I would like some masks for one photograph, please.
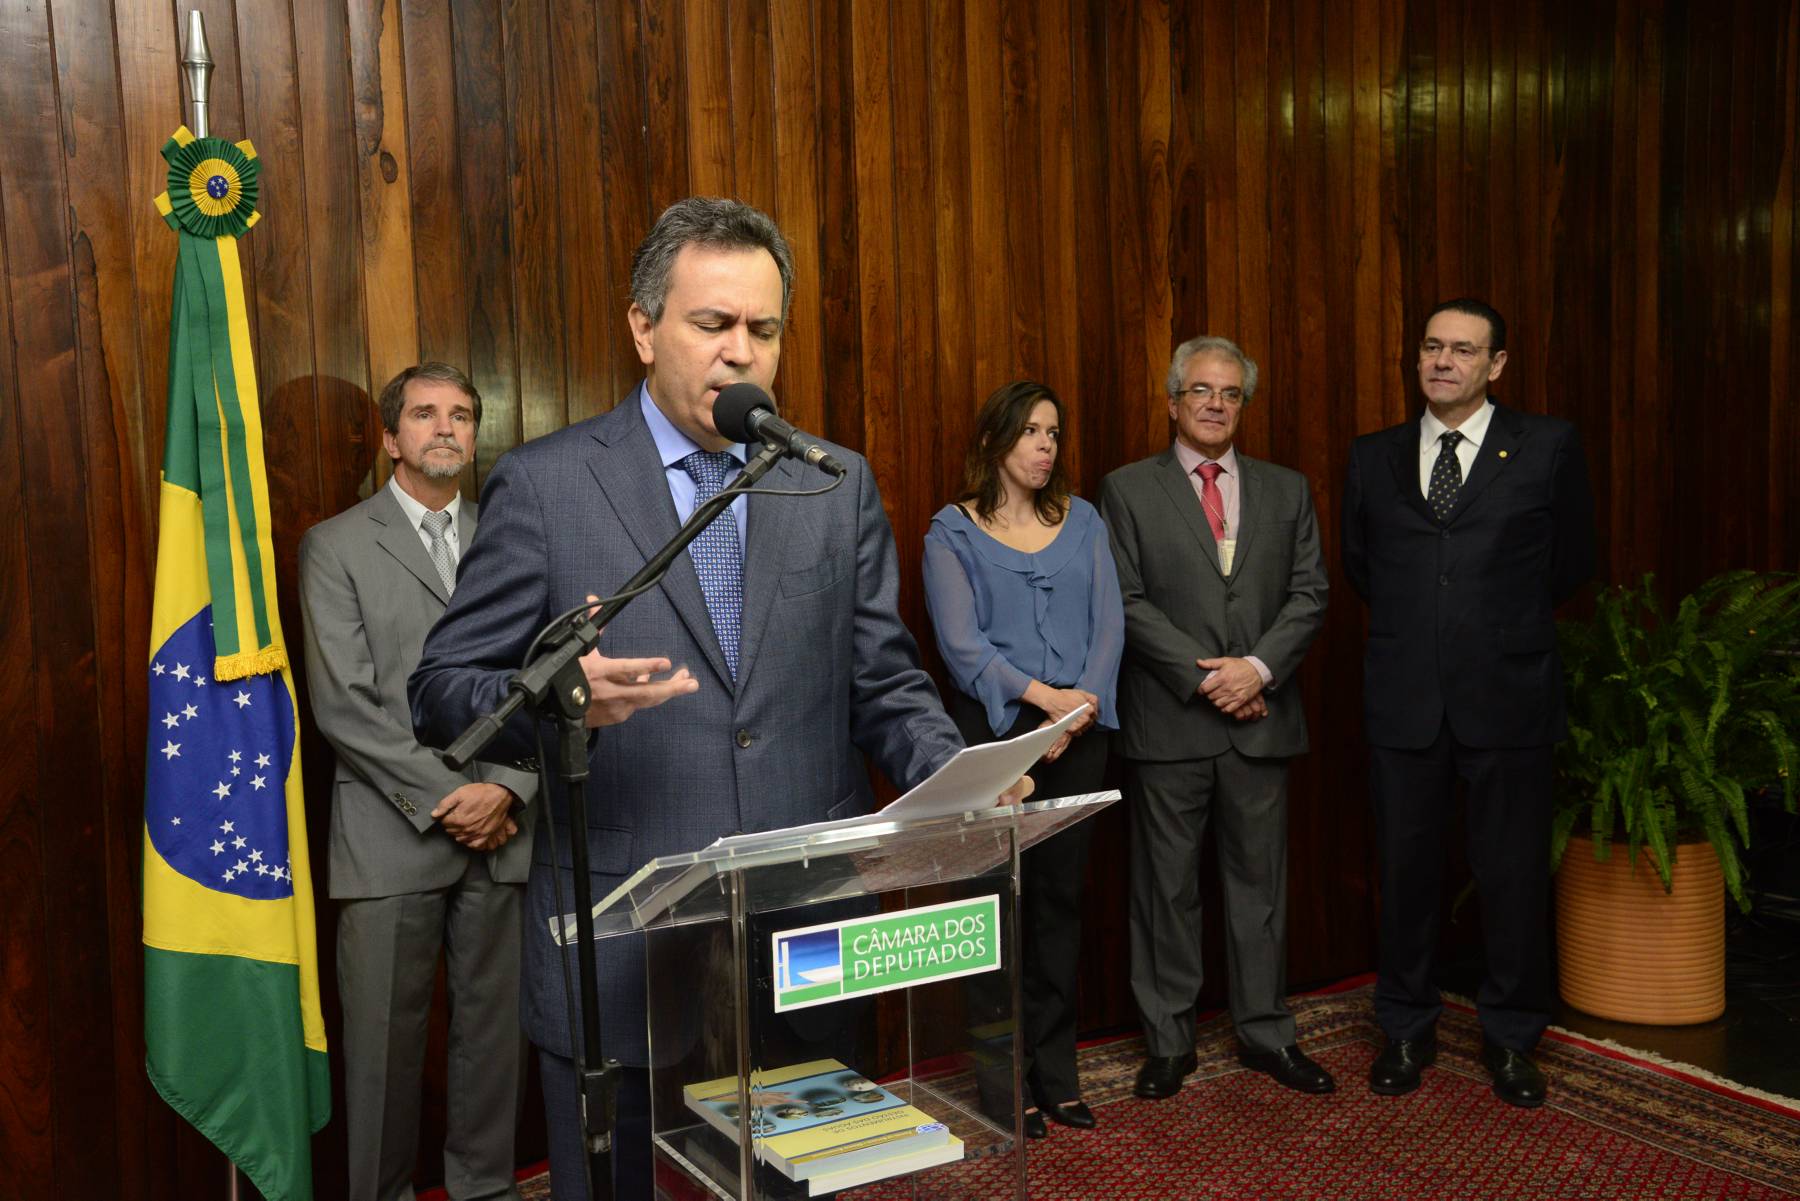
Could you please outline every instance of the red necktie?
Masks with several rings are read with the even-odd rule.
[[[1216,541],[1222,541],[1225,537],[1225,509],[1222,494],[1215,481],[1224,468],[1218,462],[1206,462],[1199,465],[1196,469],[1202,480],[1201,501]]]

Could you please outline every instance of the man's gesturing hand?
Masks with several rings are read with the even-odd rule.
[[[685,667],[665,678],[657,679],[656,674],[670,670],[668,659],[612,659],[591,651],[580,659],[590,692],[585,722],[589,729],[620,723],[640,709],[653,707],[677,696],[698,691],[699,683]]]
[[[580,661],[588,683],[589,699],[584,725],[595,728],[623,722],[640,709],[654,707],[674,697],[698,691],[699,683],[685,667],[662,679],[656,678],[659,673],[668,672],[672,664],[667,658],[611,659],[594,650],[583,656]],[[597,602],[599,598],[589,593],[588,602]]]

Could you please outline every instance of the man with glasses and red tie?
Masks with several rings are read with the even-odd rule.
[[[1552,745],[1566,735],[1553,609],[1589,579],[1593,566],[1592,506],[1581,442],[1569,422],[1496,405],[1487,392],[1506,366],[1506,326],[1500,315],[1480,300],[1462,299],[1441,303],[1428,314],[1417,367],[1427,406],[1421,418],[1357,439],[1351,451],[1342,516],[1342,560],[1351,584],[1370,606],[1363,689],[1382,894],[1376,1015],[1388,1041],[1370,1069],[1370,1089],[1385,1096],[1409,1093],[1436,1056],[1435,1021],[1442,1008],[1432,975],[1447,834],[1459,778],[1467,801],[1468,856],[1481,900],[1487,971],[1476,1000],[1484,1034],[1483,1059],[1500,1099],[1525,1108],[1543,1104],[1546,1081],[1529,1056],[1549,1020],[1547,903]]]
[[[1295,1021],[1285,1005],[1287,768],[1308,746],[1297,668],[1323,622],[1328,587],[1308,482],[1300,473],[1237,453],[1232,443],[1241,415],[1256,391],[1257,365],[1225,338],[1201,337],[1176,350],[1166,379],[1176,443],[1166,451],[1113,472],[1103,482],[1099,508],[1112,538],[1125,611],[1126,651],[1119,681],[1120,748],[1128,760],[1131,813],[1130,981],[1143,1023],[1148,1057],[1134,1086],[1140,1098],[1171,1098],[1194,1067],[1195,1006],[1202,981],[1200,844],[1210,818],[1216,831],[1230,972],[1228,996],[1243,1063],[1302,1093],[1331,1092],[1333,1077],[1298,1048]]]

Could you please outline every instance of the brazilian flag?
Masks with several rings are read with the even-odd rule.
[[[310,1136],[330,1118],[330,1090],[319,983],[293,684],[279,622],[260,417],[236,240],[256,219],[258,165],[251,143],[195,137],[183,127],[167,142],[168,190],[156,203],[179,237],[171,334],[170,379],[151,637],[144,857],[145,1024],[148,1075],[162,1097],[224,1152],[270,1201],[312,1198]]]

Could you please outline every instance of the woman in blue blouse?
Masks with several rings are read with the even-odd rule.
[[[935,515],[925,539],[924,581],[937,644],[955,689],[948,698],[950,713],[970,745],[1020,734],[1056,721],[1085,703],[1092,708],[1031,770],[1040,800],[1099,791],[1106,766],[1105,730],[1117,729],[1116,682],[1124,641],[1122,601],[1107,534],[1094,507],[1069,493],[1060,452],[1063,406],[1049,387],[1023,380],[994,391],[981,409],[974,443],[967,454],[963,495]],[[1025,1131],[1034,1138],[1047,1133],[1043,1115],[1073,1127],[1092,1128],[1095,1117],[1080,1099],[1076,1067],[1076,972],[1080,941],[1080,897],[1090,834],[1085,821],[1024,852],[1021,868],[1022,997],[1027,1086],[1038,1108],[1026,1114]]]

